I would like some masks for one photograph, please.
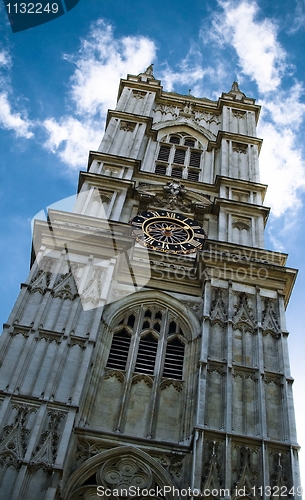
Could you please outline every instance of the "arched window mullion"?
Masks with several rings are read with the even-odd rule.
[[[122,329],[114,333],[113,335],[111,347],[109,353],[107,364],[107,368],[115,369],[125,371],[128,360],[128,356],[130,348],[131,338],[129,333],[126,328],[122,328]]]
[[[150,330],[148,333],[140,337],[136,361],[134,371],[138,373],[143,373],[149,375],[154,375],[156,358],[157,354],[158,346],[158,341]]]
[[[163,368],[163,377],[176,379],[181,380],[183,377],[183,369],[184,363],[185,345],[181,340],[178,335],[174,335],[172,339],[168,339],[166,344],[164,361]]]
[[[142,305],[139,307],[138,312],[138,316],[135,322],[134,330],[135,334],[134,334],[131,342],[130,351],[129,361],[127,365],[127,378],[129,379],[131,373],[133,373],[135,368],[137,354],[140,340],[140,335],[137,334],[142,330],[142,326],[146,309],[147,309],[146,305]]]

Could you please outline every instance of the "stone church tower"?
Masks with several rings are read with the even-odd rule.
[[[260,107],[234,85],[216,101],[164,92],[150,66],[144,73],[121,80],[116,109],[108,112],[105,135],[98,152],[90,152],[87,172],[80,173],[77,203],[72,212],[50,210],[48,221],[36,221],[33,236],[33,254],[30,274],[4,327],[0,355],[0,497],[9,500],[92,500],[102,497],[117,498],[179,498],[197,496],[200,489],[207,498],[247,499],[300,497],[297,445],[287,343],[285,312],[297,272],[285,266],[286,254],[264,250],[264,230],[269,210],[262,204],[267,187],[259,182],[258,158],[262,141],[255,136]]]

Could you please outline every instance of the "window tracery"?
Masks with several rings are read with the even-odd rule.
[[[153,376],[157,374],[158,369],[162,377],[182,380],[183,376],[184,353],[186,341],[179,319],[173,316],[168,309],[161,310],[153,307],[146,308],[141,305],[137,310],[126,313],[115,328],[107,363],[107,368],[125,371],[131,368],[132,372]],[[162,359],[161,366],[157,362],[157,358]]]
[[[198,181],[202,160],[202,147],[199,141],[192,137],[182,133],[180,134],[172,134],[165,137],[159,147],[155,168],[155,173],[161,175],[166,175],[177,178],[187,179],[193,181]]]

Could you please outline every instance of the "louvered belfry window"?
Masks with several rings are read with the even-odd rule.
[[[183,164],[184,164],[185,159],[185,155],[186,151],[182,149],[176,149],[175,152],[174,159],[174,163]]]
[[[168,342],[167,344],[165,358],[163,372],[163,377],[178,379],[182,379],[183,370],[184,352],[184,346],[176,336],[173,340]]]
[[[167,136],[160,145],[157,154],[157,161],[154,172],[159,175],[167,175],[173,177],[185,179],[192,181],[198,181],[199,177],[202,160],[202,145],[194,138],[187,136],[183,133],[180,134]]]
[[[195,167],[199,168],[200,166],[200,164],[201,154],[197,152],[191,151],[190,156],[190,158],[189,165]]]
[[[182,175],[183,173],[181,168],[172,168],[171,176],[177,178],[182,178]]]
[[[156,165],[155,169],[155,173],[161,175],[166,175],[166,166],[164,165]]]
[[[194,181],[198,181],[199,177],[199,172],[197,172],[189,171],[188,174],[188,180]]]
[[[170,148],[166,146],[161,146],[159,152],[158,156],[158,160],[167,161],[168,161],[170,152]]]
[[[124,328],[123,330],[116,334],[114,334],[111,347],[108,358],[107,367],[120,370],[125,370],[126,365],[127,361],[130,344],[130,336]]]
[[[148,335],[140,339],[135,368],[135,372],[148,374],[153,376],[154,371],[156,356],[157,352],[158,342],[152,335],[153,334],[148,334]]]
[[[106,368],[144,374],[153,377],[159,376],[159,377],[183,380],[184,351],[186,343],[184,335],[180,325],[180,320],[176,317],[172,315],[166,307],[162,310],[158,309],[154,306],[145,307],[142,305],[131,311],[127,312],[123,319],[121,318],[116,327],[108,357]],[[157,356],[160,361],[157,363]],[[159,362],[163,360],[163,364]]]

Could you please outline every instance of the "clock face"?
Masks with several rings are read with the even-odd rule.
[[[183,254],[192,253],[197,250],[201,250],[206,236],[204,231],[200,225],[195,221],[181,214],[158,210],[143,212],[135,217],[131,222],[133,230],[132,233],[138,242],[145,246],[152,249],[175,254]]]

